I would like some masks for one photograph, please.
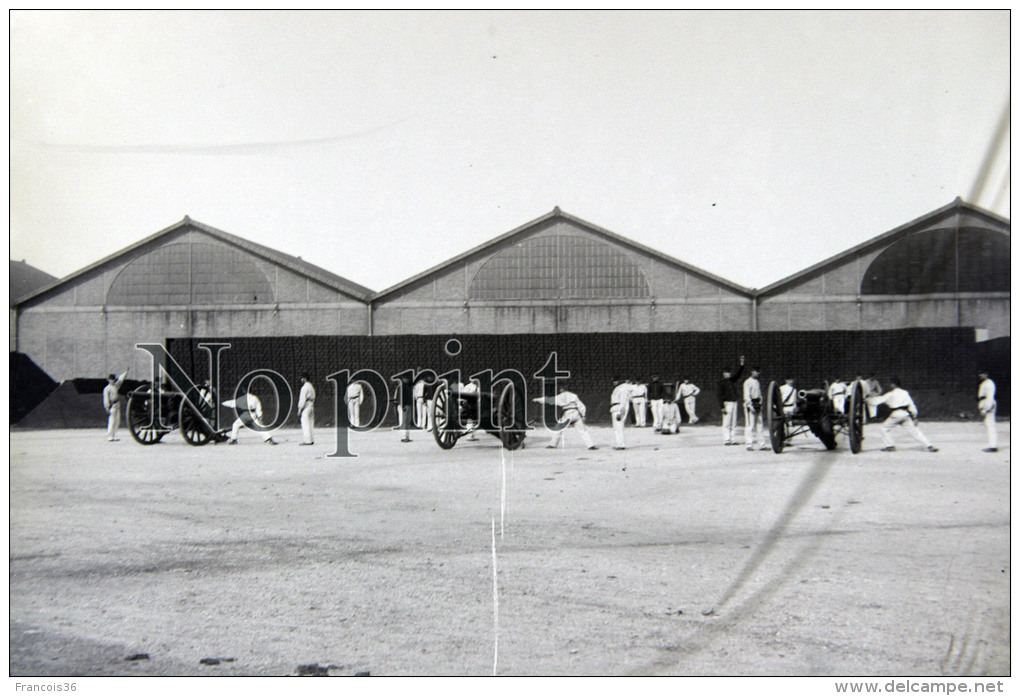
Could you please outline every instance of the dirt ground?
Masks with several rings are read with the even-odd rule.
[[[921,428],[942,450],[929,454],[900,431],[897,453],[880,452],[877,426],[868,426],[864,452],[852,456],[843,438],[833,453],[808,434],[781,454],[721,446],[720,428],[701,424],[673,437],[628,427],[628,450],[614,452],[609,428],[592,428],[600,450],[588,452],[570,431],[564,448],[547,450],[549,431],[532,432],[523,451],[505,452],[490,434],[443,451],[423,432],[406,445],[391,431],[350,435],[355,458],[332,458],[334,432],[320,429],[315,447],[298,447],[299,432],[283,431],[275,448],[246,431],[239,446],[191,447],[175,432],[158,445],[143,448],[122,431],[120,442],[107,443],[103,429],[13,432],[10,439],[10,674],[16,676],[116,675],[610,675],[1009,675],[1010,506],[1009,423],[1000,422],[1000,452],[985,453],[980,423],[921,423]]]

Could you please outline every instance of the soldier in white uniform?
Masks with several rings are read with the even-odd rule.
[[[425,385],[423,396],[425,404],[425,419],[423,429],[427,431],[431,431],[433,426],[432,417],[435,400],[435,395],[439,386],[439,380]]]
[[[759,449],[766,449],[763,420],[762,394],[760,385],[758,368],[753,367],[749,378],[743,382],[743,399],[745,411],[745,440],[746,448],[749,452],[754,449],[755,438],[758,442]]]
[[[238,444],[238,436],[242,427],[262,426],[262,407],[260,399],[251,392],[232,400],[225,401],[222,405],[234,409],[238,416],[233,424],[227,444],[234,445]],[[263,442],[273,445],[277,444],[271,435],[271,431],[262,431]]]
[[[783,385],[779,387],[780,398],[783,408],[784,414],[788,415],[793,413],[796,407],[796,393],[795,382],[793,378],[786,378]]]
[[[664,402],[662,409],[660,428],[659,432],[663,434],[678,434],[680,430],[681,420],[680,410],[677,402],[674,398],[673,389],[671,385],[664,385]]]
[[[425,396],[425,382],[422,378],[413,383],[412,394],[415,415],[414,420],[415,424],[418,428],[425,429],[427,422],[427,406]],[[417,368],[416,373],[420,373],[423,369]]]
[[[682,400],[685,409],[688,415],[690,424],[695,424],[699,420],[696,414],[696,397],[700,392],[700,388],[687,380],[689,379],[684,379],[678,388],[678,400]]]
[[[311,384],[308,372],[302,374],[300,378],[302,384],[299,394],[297,409],[301,425],[303,438],[299,445],[314,445],[314,404],[316,393],[313,385]]]
[[[479,390],[479,386],[477,382],[470,380],[466,383],[460,383],[458,386],[459,393],[470,394],[477,394]],[[468,441],[474,441],[478,439],[475,435],[475,431],[478,427],[478,423],[469,420],[462,424],[468,433]]]
[[[636,380],[632,380],[631,404],[634,410],[635,427],[647,427],[647,419],[648,389],[647,384],[637,382]]]
[[[938,451],[916,426],[917,409],[909,393],[901,387],[900,381],[896,376],[889,380],[893,388],[884,395],[875,397],[869,397],[868,404],[876,407],[883,403],[892,410],[890,414],[881,426],[881,433],[884,445],[881,451],[895,451],[895,445],[889,433],[895,426],[902,425],[912,437],[925,446],[928,451],[934,452]]]
[[[614,388],[611,395],[610,413],[614,431],[615,441],[614,449],[620,450],[625,449],[624,431],[625,423],[629,408],[633,386],[629,381],[614,380]]]
[[[845,402],[848,389],[848,385],[840,378],[836,378],[829,386],[828,395],[832,403],[835,413],[845,413]]]
[[[411,428],[413,427],[416,416],[416,406],[414,396],[414,388],[416,385],[410,383],[410,377],[400,377],[401,383],[396,398],[391,399],[391,403],[396,403],[398,419],[398,428],[402,433],[401,443],[407,443],[412,442],[410,435]],[[408,406],[401,403],[401,398],[408,388],[411,388],[412,400]]]
[[[878,401],[873,404],[866,397],[879,397],[882,393],[882,387],[873,373],[866,379],[862,380],[862,384],[867,411],[865,423],[869,417],[873,420],[877,418],[878,412]]]
[[[565,385],[558,384],[558,394],[554,397],[537,397],[532,400],[537,403],[551,403],[562,410],[557,423],[566,423],[565,427],[555,432],[552,441],[546,448],[557,448],[563,440],[565,430],[571,426],[579,431],[588,450],[597,450],[598,448],[594,443],[583,421],[586,414],[586,407],[576,394],[566,389]]]
[[[987,447],[982,450],[986,452],[994,452],[998,451],[997,444],[996,415],[997,405],[995,400],[996,390],[996,385],[990,378],[987,370],[980,370],[979,375],[980,383],[977,398],[979,411],[983,418],[987,435]]]
[[[119,440],[116,436],[121,420],[121,406],[123,399],[119,392],[126,378],[127,371],[119,375],[112,374],[108,375],[108,383],[103,391],[103,403],[104,409],[108,415],[108,425],[107,429],[108,441],[113,442]]]
[[[348,420],[351,426],[360,427],[360,407],[364,398],[364,391],[361,382],[355,382],[348,385],[346,392],[345,399],[347,403],[348,415]]]

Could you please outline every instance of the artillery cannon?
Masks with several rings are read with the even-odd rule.
[[[847,434],[851,453],[860,453],[864,436],[864,388],[859,379],[851,384],[849,396],[845,401],[843,410],[836,409],[828,393],[828,388],[797,390],[793,404],[784,404],[779,385],[774,381],[770,383],[767,394],[765,418],[773,451],[778,454],[793,437],[809,431],[821,440],[828,451],[837,447],[836,437],[843,432]]]
[[[526,407],[524,395],[519,393],[511,381],[501,387],[486,391],[463,389],[458,385],[441,382],[436,389],[431,413],[432,431],[438,445],[444,449],[451,449],[459,439],[485,424],[491,424],[495,428],[485,430],[498,438],[506,449],[513,450],[523,447],[526,434]]]
[[[154,392],[152,385],[146,384],[129,392],[127,404],[127,417],[129,430],[134,440],[143,445],[151,445],[160,442],[166,434],[179,429],[185,441],[194,446],[201,446],[211,442],[221,442],[227,439],[226,430],[214,430],[210,424],[216,401],[212,391],[196,388],[192,398],[186,398],[184,393],[164,386]]]

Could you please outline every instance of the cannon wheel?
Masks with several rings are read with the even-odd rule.
[[[128,425],[132,438],[142,445],[150,445],[158,443],[169,430],[157,424],[153,407],[153,396],[149,387],[141,387],[130,394],[127,405],[127,413]]]
[[[196,411],[187,398],[183,398],[180,405],[179,414],[179,422],[182,435],[187,443],[194,446],[203,446],[218,436]]]
[[[501,391],[498,403],[497,422],[499,429],[499,437],[505,448],[512,451],[522,447],[526,434],[523,429],[524,424],[517,423],[516,413],[518,405],[522,395],[516,393],[512,384],[507,383]]]
[[[785,416],[778,384],[774,380],[769,385],[766,402],[766,415],[771,445],[774,452],[778,454],[782,452],[785,442]]]
[[[449,423],[450,392],[446,384],[440,384],[436,391],[432,407],[432,428],[434,437],[438,445],[443,449],[450,449],[455,445],[460,433],[447,427]]]
[[[847,416],[848,433],[850,449],[853,454],[861,452],[864,435],[864,411],[865,403],[863,387],[860,381],[855,381],[852,387],[849,402],[849,412]]]

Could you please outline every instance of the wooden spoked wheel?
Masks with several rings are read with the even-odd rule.
[[[865,401],[863,384],[858,380],[853,383],[848,406],[847,425],[850,448],[852,453],[856,454],[861,451],[864,438],[864,415]]]
[[[159,425],[156,413],[154,396],[150,387],[141,387],[130,394],[127,405],[127,417],[129,430],[133,439],[143,445],[157,444],[170,429]]]
[[[436,391],[432,407],[432,428],[434,437],[438,445],[444,449],[452,449],[460,435],[460,431],[452,429],[451,414],[450,408],[458,408],[457,404],[451,404],[450,389],[444,384],[440,384]]]
[[[512,384],[507,383],[501,391],[498,403],[497,422],[499,429],[499,436],[505,448],[509,450],[515,450],[522,447],[526,436],[523,419],[518,419],[518,411],[521,405],[521,395],[517,393]]]
[[[217,435],[212,428],[188,399],[184,398],[181,402],[179,412],[179,422],[182,435],[187,443],[194,446],[202,446],[211,441]]]
[[[772,449],[777,454],[782,452],[785,442],[786,436],[785,417],[782,400],[778,384],[774,381],[769,384],[766,402],[766,416]]]

